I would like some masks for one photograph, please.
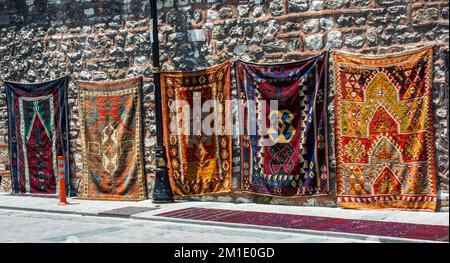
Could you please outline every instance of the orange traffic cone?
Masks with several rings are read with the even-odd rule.
[[[65,177],[64,157],[62,156],[58,156],[58,171],[59,191],[59,201],[58,205],[62,205],[61,206],[65,205],[69,205],[70,203],[67,202],[66,194]]]

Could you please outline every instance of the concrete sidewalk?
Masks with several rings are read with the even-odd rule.
[[[205,225],[205,224],[235,227],[240,227],[253,228],[274,231],[284,231],[288,230],[275,227],[257,226],[229,223],[210,222],[182,219],[169,218],[154,216],[158,214],[191,207],[238,210],[275,213],[350,219],[368,220],[433,225],[449,226],[449,212],[427,212],[388,210],[353,210],[336,208],[314,207],[285,206],[281,205],[270,205],[247,203],[242,204],[211,202],[178,201],[174,203],[156,205],[150,200],[136,202],[122,201],[103,201],[81,200],[74,198],[67,199],[72,204],[67,206],[58,206],[56,198],[22,196],[14,196],[7,194],[0,194],[0,209],[6,209],[41,212],[72,214],[94,216],[105,216],[104,213],[111,210],[129,207],[142,208],[148,208],[154,210],[143,212],[138,212],[130,215],[129,218],[143,220],[154,220],[163,221],[180,222]],[[302,230],[298,230],[298,232],[313,234],[355,238],[367,239],[367,236],[343,233],[333,233],[320,231]],[[402,241],[402,239],[386,237],[377,237],[389,242]]]

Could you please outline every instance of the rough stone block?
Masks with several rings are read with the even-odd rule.
[[[320,18],[320,26],[323,30],[327,31],[331,29],[334,25],[335,24],[334,19],[333,17],[323,17],[325,18]]]
[[[89,18],[95,15],[95,10],[92,8],[88,8],[90,9],[86,9],[85,8],[84,13],[86,16],[87,17]]]
[[[200,29],[195,29],[193,30],[189,30],[187,31],[188,41],[193,42],[205,42],[207,38],[205,31]]]
[[[309,6],[309,5],[307,0],[291,0],[289,1],[288,2],[288,11],[291,12],[302,12],[308,10]],[[317,2],[316,0],[315,2]]]
[[[11,21],[10,16],[8,15],[0,15],[0,25],[9,25]]]
[[[284,14],[285,12],[285,10],[284,1],[280,0],[272,0],[274,1],[270,1],[269,8],[270,11],[273,16],[279,16]]]
[[[346,7],[350,2],[350,0],[325,0],[324,3],[324,9],[338,9]]]
[[[427,8],[425,9],[418,9],[413,11],[412,14],[412,22],[415,24],[419,24],[427,21],[439,19],[439,10],[436,8]]]
[[[323,10],[323,0],[314,0],[312,1],[311,1],[310,5],[310,9],[316,11]]]
[[[364,45],[365,39],[363,36],[353,33],[350,34],[346,36],[345,35],[345,39],[344,43],[347,47],[354,48],[360,48]]]
[[[343,36],[342,32],[338,31],[329,31],[327,35],[327,46],[331,48],[341,48],[343,43]]]
[[[317,33],[319,30],[319,19],[309,19],[305,21],[303,25],[303,32],[308,34],[311,33]]]
[[[317,35],[312,35],[305,38],[305,44],[309,51],[310,50],[320,50],[323,46],[323,38],[322,34],[315,34]]]

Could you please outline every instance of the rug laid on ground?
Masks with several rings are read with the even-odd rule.
[[[241,140],[241,167],[242,171],[241,184],[241,190],[263,194],[283,196],[297,196],[307,194],[326,194],[329,189],[328,177],[327,128],[327,106],[328,52],[302,61],[283,64],[264,65],[237,61],[236,66],[236,74],[238,87],[242,101],[240,113],[241,117],[239,122],[244,124]],[[277,107],[270,107],[270,101],[278,101]]]
[[[58,194],[57,179],[57,155],[64,155],[65,163],[66,190],[69,194],[69,152],[67,106],[67,89],[70,78],[66,76],[58,79],[46,82],[30,84],[5,82],[8,113],[9,137],[9,147],[12,187],[13,193],[20,194]]]
[[[371,209],[388,208],[419,209],[436,210],[436,179],[434,137],[434,121],[432,105],[431,77],[432,73],[432,47],[426,47],[418,50],[388,55],[377,56],[349,54],[336,52],[334,56],[334,66],[336,89],[335,109],[336,119],[336,146],[338,203],[342,208],[367,208]]]
[[[108,82],[78,82],[79,92],[81,135],[83,162],[82,180],[80,190],[80,197],[86,199],[121,200],[142,200],[147,198],[147,194],[143,166],[141,96],[143,81],[142,76],[123,80]]]
[[[368,220],[360,220],[339,218],[312,216],[263,212],[201,208],[194,208],[192,207],[163,213],[155,215],[163,217],[194,220],[243,224],[285,228],[335,232],[377,236],[384,237],[404,238],[424,240],[443,241],[449,241],[449,227],[441,225],[432,225]]]
[[[178,196],[188,196],[227,192],[231,191],[231,178],[232,170],[231,153],[232,141],[229,133],[221,129],[210,134],[205,134],[202,128],[206,118],[213,114],[222,118],[215,118],[214,127],[225,127],[226,120],[231,105],[225,101],[230,100],[230,63],[226,62],[220,65],[203,70],[192,72],[167,72],[161,73],[161,77],[164,124],[164,136],[171,186],[174,194]],[[213,112],[204,112],[200,114],[195,114],[195,107],[202,108],[202,104],[208,100],[214,100]]]

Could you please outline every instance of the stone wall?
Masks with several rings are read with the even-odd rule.
[[[217,64],[235,56],[258,62],[274,62],[295,60],[320,53],[324,49],[341,49],[356,52],[376,54],[400,51],[421,45],[432,44],[435,51],[433,84],[436,119],[437,157],[439,176],[439,191],[442,206],[448,206],[448,133],[445,94],[448,84],[444,62],[444,55],[449,49],[448,1],[418,0],[265,0],[159,0],[158,4],[159,12],[159,34],[162,68],[169,70],[194,70]],[[149,2],[137,0],[110,1],[78,0],[0,0],[0,78],[18,81],[40,81],[71,73],[73,79],[70,86],[71,132],[71,145],[73,150],[74,174],[79,175],[81,167],[77,96],[75,80],[102,80],[115,79],[142,74],[147,77],[144,90],[145,98],[145,141],[146,167],[150,191],[152,187],[152,147],[155,141],[153,86],[151,82],[150,59]],[[245,202],[250,200],[268,203],[334,206],[335,183],[334,174],[331,174],[332,189],[331,196],[323,197],[290,199],[263,197],[239,193],[228,196],[211,196],[198,198],[204,200],[212,200]],[[6,117],[3,87],[0,88],[0,145],[2,136],[6,132]],[[234,158],[233,170],[237,176],[240,170],[238,158]],[[331,128],[334,121],[332,103],[329,112]],[[334,167],[334,151],[330,151],[331,166]],[[72,182],[74,189],[79,182],[76,177]],[[330,136],[332,146],[334,141],[332,132]],[[239,183],[235,175],[234,186]],[[329,97],[333,100],[333,89]],[[238,153],[238,146],[233,153]]]

